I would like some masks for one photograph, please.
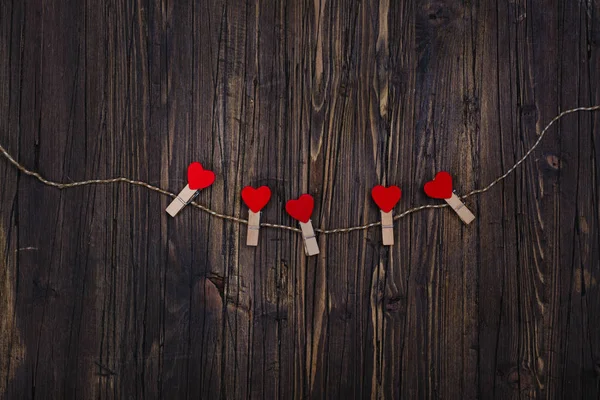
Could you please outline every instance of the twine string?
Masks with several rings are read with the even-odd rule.
[[[143,181],[134,180],[124,177],[119,177],[107,179],[96,179],[65,183],[48,180],[36,172],[28,169],[8,153],[4,147],[0,144],[0,153],[17,169],[21,172],[36,179],[45,185],[61,189],[98,184],[124,183],[144,188],[176,199],[176,194],[160,188]],[[538,146],[552,125],[565,116],[572,113],[583,111],[600,111],[600,105],[588,107],[579,107],[563,111],[552,119],[543,129],[535,142],[519,160],[504,173],[482,188],[472,190],[459,198],[466,199],[472,196],[484,193],[505,179],[519,167],[532,153]],[[240,217],[222,214],[193,201],[187,204],[218,218],[248,225],[248,221]],[[314,229],[318,233],[323,234],[346,233],[382,225],[380,221],[359,226],[330,229]],[[394,216],[393,220],[398,220],[418,211],[448,207],[447,203],[438,205],[424,205],[410,208]],[[291,226],[261,222],[261,227],[301,232],[301,230]]]

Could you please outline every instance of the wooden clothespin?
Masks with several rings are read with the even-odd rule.
[[[242,189],[241,196],[244,202],[249,208],[248,226],[247,235],[247,246],[257,246],[260,226],[260,210],[269,202],[271,195],[271,190],[266,186],[262,186],[255,190],[252,186],[247,186]]]
[[[286,204],[286,210],[290,216],[299,221],[304,241],[305,251],[308,256],[319,254],[319,249],[314,230],[310,219],[314,206],[314,200],[312,196],[308,194],[303,194],[296,200],[289,200]]]
[[[401,197],[401,191],[399,187],[393,186],[386,187],[378,185],[372,189],[371,193],[373,199],[380,209],[381,213],[382,239],[383,245],[390,246],[394,244],[393,219],[392,210]]]
[[[453,192],[450,198],[445,200],[450,206],[458,215],[466,225],[467,224],[471,223],[475,218],[474,214],[470,211],[457,195]]]
[[[165,211],[172,217],[175,217],[181,209],[182,209],[198,194],[198,190],[211,186],[215,179],[215,174],[211,171],[203,169],[202,165],[198,162],[192,162],[188,167],[187,173],[188,179],[188,183],[178,195],[169,205]]]
[[[442,171],[436,174],[434,180],[427,182],[424,187],[425,193],[430,197],[438,199],[444,199],[457,214],[466,225],[470,223],[476,218],[473,214],[453,191],[452,186],[452,177],[448,172]]]
[[[308,256],[312,256],[320,253],[314,230],[312,224],[310,220],[306,222],[299,222],[301,228],[304,241],[305,245],[305,251]]]
[[[169,205],[166,209],[166,211],[171,217],[175,217],[179,211],[193,199],[198,193],[198,191],[190,188],[188,183],[181,191],[177,196]]]

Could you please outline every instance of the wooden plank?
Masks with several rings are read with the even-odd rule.
[[[515,312],[506,313],[511,304],[507,303],[509,292],[508,285],[509,272],[514,266],[515,237],[509,232],[514,231],[514,218],[510,214],[514,207],[514,194],[516,178],[511,176],[485,196],[476,199],[480,210],[477,223],[484,227],[478,235],[479,264],[487,266],[478,271],[478,297],[485,294],[485,302],[479,302],[478,328],[480,393],[495,393],[500,398],[510,398],[512,388],[508,378],[514,348],[507,339],[510,335],[507,330],[514,322]],[[514,59],[512,52],[515,25],[510,23],[509,9],[487,2],[480,10],[480,21],[477,48],[481,49],[480,66],[481,92],[489,95],[481,97],[481,115],[485,115],[480,124],[482,137],[490,138],[496,136],[498,140],[482,140],[479,149],[481,159],[486,160],[486,166],[479,171],[479,184],[493,181],[514,158],[509,157],[515,153],[511,139],[515,134],[514,108],[512,94],[516,89],[512,68],[504,61]],[[483,212],[494,208],[495,212]]]
[[[544,364],[546,374],[540,377],[543,381],[545,393],[559,393],[563,396],[599,397],[600,391],[592,376],[584,376],[580,371],[597,370],[597,357],[589,355],[597,354],[597,342],[590,336],[594,319],[588,307],[595,299],[587,297],[594,294],[593,265],[598,265],[596,253],[588,247],[590,238],[585,228],[586,220],[595,214],[597,185],[589,186],[597,172],[592,171],[593,150],[597,128],[593,123],[597,116],[585,115],[574,115],[558,124],[556,135],[542,147],[542,157],[536,165],[542,184],[543,195],[540,201],[541,222],[552,218],[553,224],[540,224],[536,236],[544,238],[539,258],[545,257],[544,279],[549,275],[552,286],[544,286],[544,298],[549,312],[544,314],[544,326],[552,326],[555,332],[547,332],[540,345],[547,350],[548,362]],[[560,95],[557,101],[559,108],[568,108],[567,104],[587,104],[598,101],[598,82],[592,80],[588,66],[574,60],[593,56],[588,44],[590,32],[585,29],[571,29],[568,25],[575,24],[582,26],[600,26],[597,18],[588,19],[588,11],[598,11],[599,2],[590,5],[558,4],[562,17],[552,27],[552,35],[561,41],[556,45],[557,67],[552,73],[556,78]],[[538,107],[541,115],[548,115],[551,111],[548,102],[540,102]],[[543,30],[547,28],[538,17],[533,25]],[[549,44],[541,43],[536,46],[538,51],[545,51]],[[544,77],[550,72],[540,68],[537,73]],[[578,371],[564,367],[567,365],[577,366]],[[551,95],[546,89],[542,94]],[[562,379],[550,379],[559,375]]]
[[[302,192],[314,195],[319,256],[306,258],[301,234],[264,227],[254,248],[244,244],[244,226],[192,208],[172,219],[164,211],[172,199],[126,184],[87,186],[62,191],[47,187],[0,161],[0,398],[43,397],[110,398],[430,398],[599,397],[596,373],[599,356],[600,254],[598,192],[599,114],[572,114],[554,126],[529,160],[489,192],[469,198],[467,204],[477,218],[467,227],[447,209],[419,211],[393,222],[395,247],[382,246],[378,228],[328,235],[318,230],[367,224],[382,219],[368,195],[374,184],[398,184],[405,194],[396,212],[420,204],[440,204],[423,196],[421,185],[439,170],[451,171],[457,194],[486,185],[513,165],[537,138],[540,129],[563,108],[599,103],[600,2],[414,2],[389,0],[322,2],[214,0],[203,2],[49,1],[0,3],[0,143],[27,166],[58,182],[126,175],[177,192],[185,185],[186,166],[197,159],[217,174],[216,184],[200,192],[197,201],[220,213],[244,217],[239,191],[244,185],[268,185],[274,194],[260,221],[297,226],[284,212],[284,202]]]
[[[19,260],[25,253],[38,251],[32,246],[21,246],[19,242],[18,201],[19,173],[3,160],[0,163],[0,316],[0,396],[7,398],[19,397],[23,389],[29,387],[32,369],[31,363],[26,359],[26,337],[24,333],[28,331],[20,322],[23,308],[18,302],[19,297]],[[0,51],[3,55],[0,60],[0,114],[0,142],[10,153],[18,153],[19,141],[18,129],[20,122],[18,116],[12,111],[18,104],[18,98],[14,94],[12,88],[19,87],[20,78],[19,74],[23,61],[17,52],[10,50],[19,44],[20,38],[15,37],[12,26],[21,26],[25,10],[24,3],[5,3],[0,4],[0,45]]]

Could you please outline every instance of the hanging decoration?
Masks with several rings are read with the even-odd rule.
[[[394,244],[393,225],[393,219],[392,210],[401,198],[401,191],[399,187],[393,186],[385,187],[377,184],[371,191],[372,198],[380,209],[381,216],[382,236],[382,241],[383,245],[390,246]]]
[[[436,174],[434,180],[427,182],[424,186],[425,193],[430,197],[436,199],[444,199],[457,214],[466,225],[470,223],[476,218],[473,214],[453,191],[451,175],[448,172],[442,171]]]
[[[165,210],[173,218],[188,204],[218,218],[248,225],[247,244],[255,247],[258,243],[259,227],[283,229],[302,233],[306,255],[310,256],[320,254],[315,232],[322,234],[346,233],[382,225],[382,241],[384,245],[392,245],[394,241],[393,236],[393,221],[404,217],[412,213],[426,209],[443,208],[449,205],[467,225],[476,218],[462,201],[468,197],[486,192],[509,175],[529,157],[555,122],[569,114],[582,111],[600,111],[600,105],[588,107],[580,107],[563,111],[549,122],[540,133],[536,141],[516,163],[486,186],[480,189],[475,189],[460,197],[453,192],[452,177],[447,171],[439,171],[432,181],[425,183],[424,191],[430,198],[446,200],[447,205],[423,205],[410,208],[397,215],[392,215],[393,209],[401,198],[402,192],[397,186],[386,187],[378,185],[372,189],[371,194],[381,213],[381,220],[364,225],[344,228],[324,229],[313,229],[311,218],[314,207],[314,199],[310,194],[304,194],[295,200],[289,200],[286,204],[286,210],[290,216],[299,221],[300,229],[284,225],[260,222],[260,212],[270,201],[271,191],[266,185],[255,189],[249,185],[243,189],[241,195],[242,199],[249,209],[248,221],[236,216],[222,214],[192,201],[199,191],[212,185],[215,180],[215,174],[209,170],[205,170],[199,162],[192,162],[187,169],[188,183],[178,195],[144,182],[122,177],[106,179],[97,179],[65,183],[48,180],[36,172],[30,170],[19,162],[0,145],[0,153],[12,165],[26,175],[34,177],[43,184],[60,189],[64,189],[96,184],[125,183],[146,188],[152,191],[166,195],[174,199]]]
[[[309,194],[303,194],[296,200],[289,200],[286,204],[286,210],[291,217],[299,221],[305,245],[305,251],[308,256],[319,254],[319,249],[314,230],[310,218],[312,214],[314,206],[314,198]]]
[[[247,186],[242,189],[241,194],[242,199],[249,209],[247,236],[247,246],[257,246],[260,226],[260,213],[262,209],[269,201],[271,197],[271,190],[266,186],[262,186],[256,189],[250,186]]]
[[[215,175],[212,171],[203,169],[202,165],[198,162],[192,162],[188,167],[187,171],[188,183],[175,199],[170,204],[165,211],[172,217],[174,217],[197,195],[199,190],[209,187],[215,180]]]

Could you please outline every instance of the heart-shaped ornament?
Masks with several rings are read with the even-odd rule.
[[[188,184],[191,190],[199,190],[208,187],[213,183],[215,179],[215,175],[212,171],[203,169],[202,165],[198,162],[192,162],[188,167]]]
[[[377,185],[371,190],[372,197],[375,202],[382,211],[387,213],[391,211],[400,199],[401,197],[401,191],[399,187],[393,186],[385,187],[381,185]]]
[[[257,213],[269,202],[271,195],[271,190],[266,186],[262,186],[256,189],[250,186],[245,186],[241,192],[241,196],[245,204],[249,207],[252,212]]]
[[[309,222],[314,206],[314,200],[312,196],[308,194],[303,194],[296,200],[289,200],[286,204],[286,210],[290,216],[299,221],[305,223]]]
[[[427,195],[432,198],[441,199],[449,199],[452,195],[452,177],[448,172],[442,171],[436,174],[434,180],[427,182],[424,186],[424,190]]]

